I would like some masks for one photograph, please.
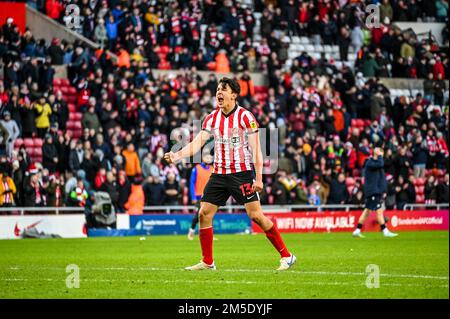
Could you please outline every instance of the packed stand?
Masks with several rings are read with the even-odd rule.
[[[307,1],[290,0],[278,1],[239,1],[175,1],[63,0],[46,0],[45,5],[41,2],[40,9],[52,18],[66,25],[70,21],[76,31],[118,55],[126,66],[130,60],[148,59],[151,67],[162,69],[196,68],[200,70],[211,70],[220,72],[255,71],[267,71],[275,59],[282,64],[289,60],[290,43],[295,36],[309,37],[314,50],[323,45],[339,45],[339,61],[348,61],[350,49],[356,53],[355,67],[366,76],[420,78],[426,79],[433,72],[433,79],[448,79],[448,25],[442,32],[443,43],[440,47],[432,36],[420,37],[410,30],[403,31],[395,26],[395,22],[448,22],[448,0],[418,1],[414,0],[348,1],[315,0]],[[80,9],[79,23],[75,25],[70,17],[72,10],[65,10],[69,4],[76,4]],[[370,18],[371,10],[366,10],[369,4],[377,4],[380,15],[378,22]],[[337,59],[328,57],[329,61]]]
[[[108,193],[119,212],[139,210],[137,198],[144,199],[146,205],[162,205],[189,204],[193,196],[189,188],[193,165],[185,162],[168,166],[161,157],[176,142],[192,136],[198,128],[191,128],[195,120],[201,120],[213,109],[217,75],[211,74],[207,80],[202,80],[194,66],[180,75],[154,77],[149,60],[130,60],[130,66],[117,64],[102,48],[93,52],[78,43],[70,44],[55,39],[52,43],[34,39],[30,31],[20,35],[12,20],[0,29],[0,56],[3,66],[3,80],[0,84],[0,142],[2,182],[0,192],[1,206],[85,206],[93,191],[101,190]],[[401,97],[392,101],[388,89],[378,80],[366,80],[347,67],[339,71],[331,62],[315,60],[303,53],[286,72],[275,56],[270,59],[269,88],[255,87],[248,71],[237,74],[242,89],[240,103],[251,110],[262,127],[270,130],[279,129],[279,163],[266,163],[278,166],[278,174],[265,176],[265,191],[262,197],[262,203],[319,205],[349,203],[360,205],[363,201],[361,168],[373,145],[383,145],[386,151],[386,169],[390,185],[386,201],[388,208],[402,208],[405,204],[417,202],[446,202],[448,197],[448,96],[443,95],[442,103],[434,104],[436,91],[428,92],[429,96]],[[68,64],[69,82],[54,79],[53,64]]]

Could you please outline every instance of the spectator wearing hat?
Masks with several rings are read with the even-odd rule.
[[[56,65],[62,65],[64,61],[64,50],[60,40],[57,38],[53,38],[50,45],[47,50],[48,55],[49,55],[51,60],[51,64]]]
[[[1,124],[8,132],[8,137],[5,141],[5,150],[8,157],[11,157],[15,141],[20,135],[20,131],[18,126],[15,120],[11,119],[11,115],[9,111],[5,111],[3,114],[3,120],[1,120],[2,124]]]

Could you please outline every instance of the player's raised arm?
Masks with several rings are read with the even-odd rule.
[[[165,160],[170,163],[174,163],[181,159],[192,156],[202,149],[203,146],[210,137],[210,133],[205,130],[201,130],[192,141],[185,146],[179,151],[174,153],[170,151],[163,156]]]

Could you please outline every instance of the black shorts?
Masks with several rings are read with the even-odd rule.
[[[219,206],[224,206],[229,197],[231,196],[241,205],[251,202],[260,200],[259,194],[254,192],[252,189],[252,185],[255,177],[253,171],[246,171],[242,172],[229,174],[212,174],[208,182],[205,187],[201,201],[210,203]]]
[[[373,195],[367,198],[366,199],[365,204],[365,208],[371,210],[371,211],[375,211],[383,208],[383,199],[382,195]]]

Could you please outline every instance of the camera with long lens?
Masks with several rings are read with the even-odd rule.
[[[116,224],[117,218],[115,208],[112,202],[111,198],[109,194],[105,192],[95,192],[93,196],[93,202],[90,207],[86,206],[85,214],[86,216],[86,222],[87,228],[116,228]]]

